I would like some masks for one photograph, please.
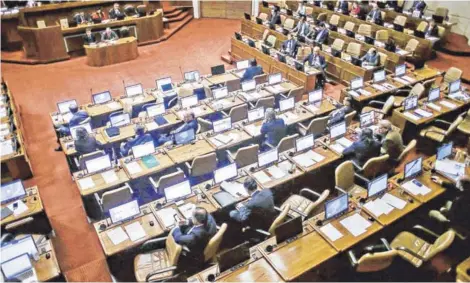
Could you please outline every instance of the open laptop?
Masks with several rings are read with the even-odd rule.
[[[237,266],[250,259],[250,242],[245,242],[218,255],[218,260],[217,260],[219,272],[220,273],[230,269],[236,269]]]
[[[74,99],[70,100],[68,100],[57,103],[57,107],[60,114],[65,114],[70,113],[70,106],[76,106],[78,107],[77,101]]]
[[[313,111],[313,112],[317,111],[321,104],[323,99],[323,89],[317,89],[308,93],[308,103],[307,107],[308,109]]]
[[[417,108],[418,106],[418,96],[413,95],[406,98],[403,103],[404,107],[404,111],[411,111]]]
[[[141,84],[133,84],[135,85],[126,86],[125,88],[125,92],[127,97],[133,97],[144,94],[143,93],[143,89]]]
[[[277,227],[276,227],[274,232],[276,239],[276,243],[279,244],[285,241],[289,242],[296,238],[296,236],[303,233],[303,230],[302,219],[300,216],[283,223]]]
[[[380,84],[386,81],[386,75],[385,70],[381,69],[383,70],[379,70],[373,73],[373,80],[374,84]]]
[[[273,73],[275,74],[270,74],[268,77],[268,84],[270,85],[274,85],[282,82],[282,74],[280,73]]]
[[[4,262],[15,258],[21,255],[26,254],[33,260],[39,260],[39,251],[33,238],[31,235],[25,235],[27,236],[17,238],[6,243],[1,246],[1,262],[2,268]]]
[[[161,78],[157,80],[156,79],[156,83],[157,89],[164,93],[166,95],[169,93],[174,93],[173,85],[171,77],[164,77],[166,78]]]
[[[296,138],[295,145],[296,151],[297,153],[301,153],[312,149],[314,147],[315,141],[313,133],[308,135],[304,136],[297,139]]]
[[[444,144],[437,149],[436,160],[434,167],[435,170],[446,177],[456,182],[458,181],[459,177],[465,175],[465,170],[466,166],[465,163],[457,162],[459,161],[454,160],[453,151],[453,142],[449,142]]]
[[[367,197],[370,198],[377,195],[381,195],[385,193],[387,189],[388,185],[388,174],[384,174],[372,180],[368,183],[367,193]]]
[[[130,124],[131,122],[130,116],[129,113],[128,113],[123,112],[118,115],[114,115],[110,117],[110,123],[112,127],[122,127]]]
[[[192,190],[191,187],[189,180],[185,180],[181,182],[164,188],[164,192],[166,203],[176,202],[183,199],[188,196],[192,194]]]
[[[393,27],[395,31],[402,32],[404,31],[404,26],[402,25],[398,25],[400,24],[393,23]]]
[[[263,44],[262,46],[261,44],[262,50],[262,52],[267,55],[270,55],[271,54],[269,46]]]
[[[356,77],[350,80],[350,87],[349,85],[350,90],[347,93],[353,96],[358,96],[363,92],[362,88],[364,87],[364,82],[363,77]]]
[[[242,35],[240,33],[236,32],[233,34],[235,34],[235,38],[240,41],[244,40],[243,39]]]
[[[443,160],[447,158],[452,156],[453,142],[449,142],[444,144],[437,149],[436,159],[439,160]]]
[[[1,204],[5,204],[16,200],[21,199],[26,196],[26,193],[22,180],[15,180],[10,182],[4,183],[2,183],[0,189],[0,200]]]
[[[351,56],[351,64],[352,64],[356,66],[360,66],[362,65],[362,61],[361,59],[357,57]]]
[[[242,70],[247,68],[250,67],[250,60],[243,60],[236,62],[236,69],[238,70]]]
[[[137,200],[132,200],[132,201],[122,204],[119,205],[110,209],[109,210],[110,217],[112,224],[121,223],[131,219],[140,214],[140,207]]]
[[[231,117],[226,117],[212,122],[213,132],[217,135],[232,129],[232,124]]]
[[[331,126],[330,127],[330,146],[337,151],[341,153],[343,152],[345,148],[349,147],[353,142],[345,138],[346,132],[347,132],[346,121],[343,121],[338,123]]]
[[[394,71],[395,77],[401,77],[405,75],[406,73],[406,65],[404,64],[400,64],[395,67],[395,73]]]
[[[156,152],[155,147],[153,141],[139,145],[133,146],[132,149],[133,157],[136,159],[153,154]]]
[[[180,132],[174,134],[174,143],[177,145],[182,145],[190,143],[194,141],[196,137],[195,138],[195,133],[194,129],[188,129],[188,130]]]
[[[277,52],[277,57],[279,62],[286,63],[286,56],[282,54],[279,52],[278,54]]]
[[[221,74],[225,73],[225,69],[224,65],[219,65],[211,67],[211,74],[214,75],[212,76]]]
[[[374,45],[375,41],[375,39],[373,37],[365,36],[365,41],[367,44]]]
[[[256,82],[253,78],[252,80],[248,80],[241,83],[241,87],[243,92],[246,93],[251,93],[256,91]]]
[[[187,82],[196,82],[200,80],[200,75],[199,71],[189,71],[184,73],[184,80]]]
[[[284,113],[293,110],[295,107],[295,97],[290,97],[288,98],[284,98],[286,99],[279,100],[279,113]]]
[[[103,91],[105,92],[95,93],[97,94],[92,94],[92,100],[93,104],[97,105],[98,104],[105,104],[111,101],[112,99],[111,95],[109,91]]]
[[[229,94],[228,90],[226,86],[223,87],[212,89],[212,95],[215,100],[223,99],[229,96]]]
[[[165,106],[164,103],[157,103],[159,104],[155,104],[146,107],[147,116],[154,119],[155,123],[157,123],[157,125],[161,126],[168,123],[168,122],[164,116],[164,115],[166,112]]]
[[[88,174],[96,174],[96,173],[105,171],[111,168],[112,166],[110,158],[108,154],[104,154],[104,155],[93,159],[87,160],[85,162],[85,168]]]
[[[198,105],[199,102],[198,99],[197,95],[191,95],[189,96],[185,96],[187,97],[180,98],[180,105],[182,109],[191,108]]]
[[[294,61],[295,65],[295,68],[296,70],[301,72],[305,72],[305,69],[304,64],[298,61]]]
[[[349,205],[349,201],[348,194],[343,194],[335,198],[325,202],[325,216],[324,221],[331,219],[336,218],[342,215],[348,211]]]
[[[92,128],[90,123],[84,123],[86,124],[82,124],[75,126],[69,128],[71,135],[73,139],[77,139],[76,132],[78,128],[84,128],[89,133],[87,134],[92,134],[93,132]]]
[[[277,162],[279,158],[278,151],[277,147],[269,150],[258,154],[258,166],[259,168],[268,167],[273,164]]]
[[[435,101],[440,99],[440,88],[438,87],[434,88],[432,88],[429,90],[427,102],[430,103],[434,102]]]
[[[220,168],[219,168],[214,171],[214,184],[221,184],[222,182],[226,182],[234,179],[238,176],[237,165],[236,163],[232,163],[228,165]]]
[[[370,111],[360,114],[360,128],[362,129],[374,126],[375,122],[375,111],[371,110],[373,111]]]
[[[454,81],[449,83],[449,95],[451,95],[452,94],[460,91],[461,80],[459,79],[458,79]]]
[[[8,282],[38,282],[37,274],[31,262],[30,256],[26,253],[1,263],[1,268],[4,278]]]
[[[250,123],[250,124],[260,120],[264,119],[265,111],[264,107],[260,107],[253,109],[249,110],[247,115],[248,123]]]

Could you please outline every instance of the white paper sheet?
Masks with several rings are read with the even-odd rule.
[[[333,242],[343,237],[343,234],[338,230],[330,223],[320,228],[321,231]]]
[[[343,152],[345,148],[341,145],[337,143],[333,143],[335,144],[331,144],[330,147],[335,151],[339,153],[342,153]]]
[[[363,95],[368,96],[370,96],[372,93],[364,89],[360,89],[357,91]]]
[[[386,88],[384,86],[377,84],[372,84],[372,87],[377,90],[380,91],[386,91]]]
[[[406,76],[403,76],[401,77],[407,81],[412,83],[416,81],[416,80],[410,77],[405,75]]]
[[[413,181],[415,180],[410,180],[402,185],[402,187],[412,194],[415,195],[423,195],[423,196],[432,191],[431,190],[431,189],[427,187],[423,184],[421,184],[421,186],[416,185]]]
[[[409,82],[405,80],[401,79],[403,78],[397,77],[395,77],[392,79],[402,84],[407,85],[409,84]]]
[[[129,239],[128,235],[127,235],[121,227],[116,227],[118,228],[115,228],[106,232],[107,235],[115,246]]]
[[[341,225],[343,225],[352,235],[357,236],[358,236],[366,232],[366,230],[370,225],[371,227],[371,223],[370,223],[360,215],[356,212],[355,214],[340,221]]]
[[[253,175],[259,182],[263,184],[268,182],[272,180],[271,179],[267,174],[262,171],[260,171],[253,174]]]
[[[457,162],[453,160],[445,159],[443,160],[436,160],[435,165],[435,170],[452,175],[457,176],[463,176],[465,173],[465,164],[463,163]]]
[[[344,137],[343,137],[339,139],[335,142],[338,143],[344,147],[345,147],[345,148],[350,146],[354,143],[352,141]]]
[[[364,208],[365,208],[375,216],[378,217],[380,217],[380,215],[384,214],[384,213],[379,205],[374,201],[370,201],[365,204],[364,203]]]
[[[27,205],[22,202],[24,201],[21,200],[19,200],[12,203],[7,206],[11,211],[13,211],[14,216],[18,216],[25,212],[29,210]],[[14,209],[14,204],[18,204],[17,205],[16,209]]]
[[[293,160],[299,164],[300,165],[304,167],[309,167],[315,164],[316,162],[307,156],[306,153],[304,153],[293,157]]]
[[[13,146],[11,140],[6,140],[8,141],[3,141],[1,144],[1,155],[3,156],[11,154],[15,151],[13,151]]]
[[[224,144],[227,144],[234,140],[231,135],[220,134],[216,136],[213,138]]]
[[[317,162],[320,162],[324,160],[325,158],[325,157],[318,153],[312,150],[310,150],[306,152],[307,156]]]
[[[410,112],[405,112],[404,115],[405,116],[409,118],[411,118],[411,119],[416,121],[420,119],[421,118],[415,115]]]
[[[305,106],[307,109],[313,113],[316,113],[319,109],[319,108],[312,104],[307,104],[309,105]]]
[[[452,109],[457,107],[457,105],[448,101],[444,100],[441,100],[439,103],[444,106],[448,108]]]
[[[142,170],[141,166],[136,162],[134,161],[131,162],[126,164],[126,168],[127,168],[130,174],[135,174],[141,172]]]
[[[267,169],[267,170],[273,178],[278,179],[279,179],[285,176],[286,174],[286,173],[275,165],[272,166]]]
[[[359,97],[360,95],[360,94],[353,90],[349,90],[351,91],[348,91],[348,94],[354,97]]]
[[[433,103],[428,103],[427,106],[432,109],[440,112],[442,108],[442,107],[439,106]]]
[[[403,200],[393,195],[386,193],[382,197],[381,199],[390,205],[396,208],[401,210],[402,209],[406,206],[406,201]]]
[[[135,242],[140,239],[144,238],[146,236],[146,232],[138,221],[135,222],[124,227],[125,230],[129,236],[129,237],[131,240],[131,241]]]
[[[243,184],[236,182],[228,182],[224,181],[220,185],[222,189],[230,194],[236,198],[238,198],[241,196],[239,195],[246,197],[248,196],[248,194],[246,190],[243,185]]]
[[[393,211],[394,207],[390,205],[386,202],[379,198],[374,201],[376,206],[379,207],[384,214],[387,215],[391,212]]]
[[[146,129],[149,131],[151,131],[158,128],[160,126],[154,121],[151,122],[146,124],[145,125]]]
[[[166,208],[158,210],[156,213],[158,217],[162,220],[165,227],[166,228],[173,226],[175,223],[174,215],[176,214],[177,216],[177,212],[174,208],[170,207],[171,208]]]
[[[107,107],[113,109],[117,109],[122,107],[120,103],[115,101],[111,101],[113,102],[109,102],[107,105]]]
[[[245,129],[249,132],[249,134],[253,136],[257,136],[261,134],[260,129],[261,131],[261,125],[258,126],[253,124],[251,124],[246,126],[245,125]]]
[[[430,112],[426,111],[422,109],[416,109],[415,112],[420,115],[427,118],[432,116],[433,114]]]
[[[118,177],[115,172],[114,170],[111,170],[101,173],[102,178],[105,180],[106,184],[114,183],[114,182],[118,181]]]
[[[179,211],[185,218],[186,219],[190,219],[194,210],[196,207],[196,205],[189,202],[177,207]]]
[[[94,187],[95,185],[94,181],[93,180],[91,177],[87,177],[85,178],[79,179],[78,181],[80,185],[80,188],[83,190]]]

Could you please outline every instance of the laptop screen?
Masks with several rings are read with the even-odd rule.
[[[437,153],[437,160],[442,160],[450,156],[451,156],[453,147],[453,142],[449,142],[449,143],[444,144],[440,147],[438,148]]]
[[[303,137],[298,138],[296,141],[296,151],[301,151],[303,150],[312,148],[314,145],[314,135],[312,134],[310,134]]]
[[[250,123],[264,118],[264,109],[263,107],[259,107],[248,111],[248,120]]]
[[[185,181],[179,183],[175,185],[164,188],[164,192],[166,200],[166,202],[170,202],[184,197],[191,194],[192,192],[189,180],[185,180]]]
[[[295,97],[291,97],[279,101],[279,108],[281,112],[286,111],[293,109],[294,109],[295,105]]]
[[[256,88],[256,81],[254,80],[249,80],[241,83],[242,89],[245,92],[253,90]]]
[[[421,157],[407,163],[405,166],[404,173],[404,178],[410,178],[416,176],[420,174],[422,169],[422,157]]]
[[[432,102],[438,100],[440,97],[440,88],[438,87],[434,88],[431,88],[428,95],[428,102]]]
[[[198,99],[197,95],[193,95],[189,96],[186,97],[182,98],[181,99],[181,107],[184,108],[191,108],[192,106],[196,106],[198,103]]]
[[[132,97],[138,95],[143,94],[143,89],[141,84],[137,84],[133,85],[125,87],[126,96],[128,97]]]
[[[243,69],[245,69],[249,67],[250,65],[250,60],[244,60],[236,62],[236,67],[238,70]]]
[[[24,197],[26,194],[22,180],[15,180],[10,182],[1,184],[0,193],[0,201],[2,204]]]
[[[97,93],[92,95],[92,100],[94,104],[103,104],[108,102],[112,100],[112,99],[111,95],[109,91],[104,91],[106,92]]]
[[[200,75],[199,71],[192,71],[188,72],[185,72],[184,75],[184,80],[190,82],[192,82],[199,81],[200,77]]]
[[[147,107],[146,110],[148,117],[154,117],[159,115],[163,115],[166,111],[164,103],[158,103],[160,104],[155,104]]]
[[[274,73],[276,74],[272,74],[268,76],[268,84],[273,85],[271,84],[276,84],[282,82],[282,74],[280,73]]]
[[[82,128],[86,129],[86,130],[89,134],[93,133],[93,131],[90,123],[87,123],[79,125],[72,127],[70,127],[70,132],[73,139],[77,139],[76,132],[78,128]]]
[[[295,218],[290,220],[280,225],[276,228],[274,233],[276,238],[276,243],[278,244],[283,242],[302,233],[303,231],[302,219],[301,217],[297,217]]]
[[[402,65],[397,65],[395,68],[395,76],[398,77],[405,75],[406,71],[406,65],[404,64],[400,64]]]
[[[215,121],[212,122],[213,128],[214,133],[218,133],[231,129],[232,125],[231,121],[231,117],[228,117]]]
[[[131,122],[129,113],[119,113],[121,114],[111,116],[110,119],[111,126],[116,127],[124,126],[130,124]]]
[[[166,77],[164,78],[163,78],[156,80],[156,85],[159,90],[166,91],[170,90],[174,87],[172,85],[172,81],[171,77]]]
[[[368,183],[368,188],[367,193],[368,191],[368,197],[371,197],[375,195],[379,194],[383,192],[387,189],[388,179],[388,174],[384,174],[376,178]]]
[[[214,173],[214,182],[217,184],[221,183],[224,181],[237,177],[238,173],[237,171],[237,167],[236,163],[232,163],[228,165],[215,170]]]
[[[322,89],[319,89],[309,92],[308,97],[308,101],[310,104],[319,103],[322,101],[323,94],[323,90]]]
[[[103,156],[92,159],[85,161],[85,166],[88,173],[92,173],[100,171],[109,168],[111,168],[111,161],[108,154],[103,155]]]
[[[404,103],[404,110],[406,111],[415,109],[418,105],[418,96],[411,96],[407,98],[406,98],[403,103]]]
[[[1,264],[1,268],[4,275],[6,279],[10,280],[15,279],[17,279],[17,276],[33,268],[28,254],[24,254],[7,261],[6,261]]]
[[[348,194],[343,194],[325,203],[325,220],[327,220],[335,217],[339,215],[348,210]]]
[[[225,69],[224,65],[219,65],[211,67],[211,74],[213,75],[217,75],[225,73]]]
[[[77,102],[74,98],[73,100],[62,101],[62,102],[57,103],[57,106],[60,114],[62,114],[70,112],[70,111],[69,107],[73,105],[78,107]]]
[[[28,235],[19,239],[12,240],[5,245],[1,247],[1,262],[3,266],[3,262],[7,261],[24,254],[28,254],[32,259],[38,255],[38,250],[32,236]]]
[[[373,110],[361,114],[360,117],[360,126],[361,128],[365,128],[373,125],[374,123],[374,112]]]
[[[195,138],[195,134],[194,129],[190,129],[188,130],[177,133],[176,132],[174,136],[175,140],[175,143],[178,145],[186,144],[192,142]]]
[[[219,274],[241,263],[250,259],[250,247],[249,242],[245,242],[233,248],[222,253],[218,256],[218,260]]]
[[[377,71],[373,73],[373,77],[374,83],[379,83],[385,81],[386,77],[386,75],[385,70],[381,70]]]
[[[347,122],[343,121],[330,127],[330,140],[334,140],[345,135],[346,133],[346,123]]]
[[[132,147],[132,150],[134,158],[138,158],[149,155],[155,153],[155,147],[153,142],[152,141],[147,143],[135,146]]]
[[[454,81],[450,83],[449,84],[449,93],[451,93],[458,92],[460,89],[461,80],[459,79]]]
[[[258,157],[258,163],[259,167],[265,166],[266,165],[277,161],[278,159],[278,152],[277,148],[274,148],[272,149],[259,154]]]
[[[212,94],[214,98],[216,100],[224,98],[228,96],[228,91],[227,87],[220,87],[222,88],[217,88],[212,90]]]
[[[135,216],[139,215],[140,213],[140,208],[137,200],[134,200],[127,203],[117,206],[113,208],[109,209],[109,212],[112,223],[116,223],[130,219]]]
[[[350,88],[353,90],[362,88],[364,84],[363,79],[362,77],[357,77],[353,79],[350,82]]]

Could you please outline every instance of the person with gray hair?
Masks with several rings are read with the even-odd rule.
[[[131,138],[126,142],[121,143],[120,151],[123,156],[125,156],[129,155],[130,151],[134,146],[141,145],[152,142],[154,144],[153,139],[151,135],[147,133],[145,133],[145,128],[142,124],[138,124],[135,126],[135,130],[136,136],[133,138]]]
[[[376,157],[380,155],[380,143],[374,139],[372,129],[366,128],[362,130],[358,140],[348,147],[343,151],[343,155],[347,158],[351,158],[353,162],[357,165],[362,167],[370,158]]]
[[[380,141],[382,145],[381,149],[381,153],[385,154],[385,153],[390,155],[390,158],[396,160],[404,149],[403,141],[401,136],[398,132],[393,130],[391,122],[384,119],[380,121],[379,120],[376,137]]]
[[[79,155],[87,154],[103,148],[103,145],[87,132],[87,130],[83,127],[78,127],[76,130],[76,135],[77,139],[74,141],[74,145],[75,149]]]
[[[261,133],[263,137],[262,148],[269,149],[269,145],[276,147],[281,139],[286,135],[286,124],[282,118],[277,118],[273,108],[267,108],[265,112],[265,119],[262,125],[261,129]]]

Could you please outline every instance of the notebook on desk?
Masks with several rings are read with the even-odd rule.
[[[106,128],[105,131],[108,137],[112,137],[117,136],[120,134],[120,130],[119,127],[108,127],[110,128]]]
[[[155,123],[156,123],[160,126],[167,124],[168,124],[168,122],[165,117],[161,116],[156,116],[154,119]]]
[[[219,205],[223,208],[230,206],[236,203],[237,203],[238,199],[233,196],[229,193],[225,191],[221,191],[214,194],[213,193],[213,197]]]

